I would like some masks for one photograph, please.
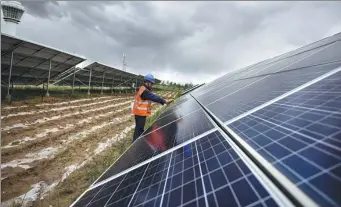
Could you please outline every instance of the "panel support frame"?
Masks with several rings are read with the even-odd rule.
[[[74,67],[73,76],[72,86],[71,97],[73,95],[74,91],[75,77],[76,71],[76,67]]]
[[[9,71],[7,90],[7,94],[6,99],[10,104],[11,100],[10,87],[11,82],[11,78],[13,66],[13,60],[14,52],[12,49],[11,55],[10,66]]]
[[[47,81],[46,96],[49,97],[50,96],[49,89],[49,85],[51,72],[52,66],[52,59],[50,59],[49,62],[49,68]]]
[[[286,197],[294,206],[299,206],[303,207],[305,206],[318,207],[318,205],[285,176],[279,171],[269,163],[244,141],[232,130],[228,127],[208,109],[198,100],[191,94],[191,96],[201,107],[210,120],[214,122],[214,123],[222,133],[222,135],[226,134],[225,138],[229,143],[229,141],[226,137],[230,138],[231,144],[236,146],[235,148],[240,150],[247,158],[251,160],[253,164],[257,166],[266,176]]]
[[[89,81],[88,86],[88,90],[87,95],[90,96],[90,91],[91,83],[92,69],[90,69]]]

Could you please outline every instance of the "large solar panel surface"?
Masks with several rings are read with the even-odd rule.
[[[75,206],[181,206],[206,206],[206,204],[214,206],[275,206],[277,205],[270,195],[219,132],[214,132],[204,137],[166,155],[138,168],[103,185],[94,188],[86,193],[83,197]]]
[[[341,190],[341,33],[335,35],[293,51],[228,74],[180,98],[178,103],[168,108],[146,132],[97,180],[74,202],[72,206],[278,206],[300,205],[305,206],[341,206],[340,194]]]

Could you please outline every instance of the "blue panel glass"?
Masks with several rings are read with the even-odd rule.
[[[91,190],[84,194],[80,200],[74,205],[75,207],[92,206],[104,206],[110,202],[110,200],[115,200],[119,202],[122,206],[126,206],[129,202],[135,189],[138,185],[140,180],[141,179],[146,168],[146,165],[138,169],[132,171],[105,184]]]
[[[162,127],[157,126],[158,122],[155,123],[147,130],[145,135],[137,139],[131,146],[115,163],[97,182],[99,182],[141,162],[146,160],[171,148],[175,146],[191,139],[215,127],[212,124],[201,109],[195,112],[177,120]],[[170,115],[166,117],[167,119]]]
[[[321,206],[337,206],[341,205],[339,193],[336,192],[341,192],[341,173],[338,169],[341,165],[341,114],[340,110],[341,102],[341,72],[338,72],[279,101],[230,124],[229,127],[248,143],[266,159],[284,174]],[[333,103],[337,102],[338,107]],[[247,131],[253,133],[244,133]]]
[[[233,85],[231,85],[226,88],[222,88],[199,99],[204,105],[222,121],[227,121],[262,104],[275,98],[322,75],[327,72],[341,66],[341,62],[322,66],[318,66],[284,72],[275,74],[268,76],[257,77],[243,80],[237,82]],[[295,114],[295,110],[292,110],[292,114]]]
[[[232,156],[233,150],[219,132],[214,132],[206,136],[147,164],[130,172],[89,191],[79,200],[75,206],[126,206],[129,204],[131,206],[206,206],[206,202],[211,206],[237,205],[242,206],[254,206],[252,205],[266,206],[266,202],[272,202],[273,206],[277,206],[269,194],[236,153]],[[221,162],[222,158],[221,155],[227,155],[227,162]],[[221,148],[217,146],[222,146],[225,151],[215,151]]]

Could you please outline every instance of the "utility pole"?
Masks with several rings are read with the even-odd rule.
[[[123,53],[122,64],[122,70],[125,71],[126,71],[126,65],[127,67],[126,59],[126,55],[127,54]]]

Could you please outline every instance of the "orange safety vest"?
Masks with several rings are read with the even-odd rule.
[[[141,96],[144,91],[147,90],[148,90],[145,86],[141,86],[138,91],[135,97],[135,98],[133,106],[132,113],[139,116],[150,116],[151,114],[152,102],[148,100],[142,100]]]

